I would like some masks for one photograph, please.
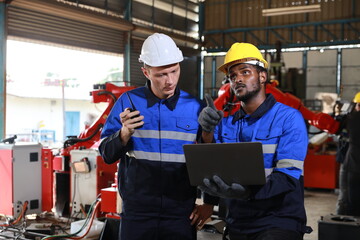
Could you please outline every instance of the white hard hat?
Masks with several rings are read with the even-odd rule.
[[[147,38],[144,42],[142,46],[141,53],[139,59],[139,61],[153,67],[164,66],[171,64],[178,63],[183,61],[183,55],[180,49],[176,45],[174,41],[168,36],[164,34],[160,33],[154,33]]]

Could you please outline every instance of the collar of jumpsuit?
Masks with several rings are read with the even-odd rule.
[[[267,94],[267,96],[264,102],[258,107],[254,113],[249,116],[253,118],[258,118],[264,115],[276,102],[275,98],[271,94]],[[233,124],[237,121],[245,117],[247,114],[241,107],[240,110],[235,113],[232,122]]]
[[[145,86],[146,88],[145,93],[147,100],[147,107],[150,107],[159,102],[162,99],[160,99],[154,95],[150,88],[151,83],[148,79]],[[178,87],[176,87],[174,95],[167,99],[164,99],[163,103],[171,110],[174,110],[176,106],[178,100],[180,96],[180,91]]]

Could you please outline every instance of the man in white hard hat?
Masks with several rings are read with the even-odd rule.
[[[219,143],[234,142],[261,142],[263,148],[266,185],[245,186],[235,183],[225,183],[220,177],[215,175],[210,178],[205,178],[203,190],[213,195],[224,198],[228,210],[226,220],[230,240],[298,240],[303,239],[303,234],[311,230],[306,225],[306,216],[304,202],[302,173],[304,160],[306,155],[308,142],[306,126],[303,117],[299,111],[276,101],[272,94],[265,94],[265,86],[268,81],[267,69],[268,64],[258,49],[250,43],[234,43],[225,56],[224,64],[219,68],[229,79],[233,93],[241,103],[241,109],[234,114],[223,118],[223,113],[216,109],[211,98],[207,98],[208,106],[203,109],[199,116],[199,121],[204,131],[202,135],[203,142],[215,142]]]
[[[120,236],[121,240],[173,240],[189,240],[196,239],[195,227],[201,225],[211,216],[213,208],[208,199],[204,198],[205,205],[195,205],[197,187],[190,186],[183,151],[183,144],[193,144],[200,136],[200,127],[197,121],[198,115],[203,107],[200,100],[181,90],[177,86],[180,74],[180,62],[184,60],[182,53],[173,40],[165,34],[155,33],[147,38],[143,44],[139,61],[143,63],[142,72],[148,80],[145,87],[136,88],[124,94],[118,99],[105,123],[101,136],[102,140],[99,150],[106,163],[112,164],[120,159],[118,175],[119,179],[119,191],[123,201],[123,210],[121,214]]]

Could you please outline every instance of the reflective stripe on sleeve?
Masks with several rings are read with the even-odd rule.
[[[189,141],[194,142],[196,139],[196,134],[192,133],[188,133],[175,131],[167,131],[147,130],[142,130],[138,129],[134,131],[133,137],[142,138],[148,138],[161,139],[159,138],[166,139],[181,140],[185,141]]]
[[[264,144],[262,145],[263,153],[266,154],[274,154],[277,147],[277,144]]]
[[[267,177],[273,172],[273,168],[265,168],[265,177]]]
[[[290,159],[281,159],[283,160],[279,160],[276,165],[277,168],[289,168],[293,167],[303,170],[303,166],[304,162],[302,161]]]
[[[159,153],[155,152],[135,151],[129,151],[127,154],[128,156],[133,157],[137,159],[142,159],[152,161],[161,161],[168,162],[185,163],[185,158],[183,154],[179,154]]]

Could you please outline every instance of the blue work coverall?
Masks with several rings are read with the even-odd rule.
[[[168,99],[159,99],[149,90],[149,80],[147,85],[127,92],[136,107],[144,117],[145,124],[134,133],[126,146],[122,146],[119,135],[122,124],[118,115],[127,108],[132,107],[126,94],[122,95],[117,101],[108,117],[101,134],[102,141],[99,147],[100,153],[106,163],[110,164],[120,160],[118,174],[119,192],[123,201],[123,207],[121,215],[120,234],[122,240],[135,239],[177,239],[181,240],[194,239],[194,232],[189,217],[195,205],[197,189],[190,185],[183,150],[183,144],[194,144],[200,133],[200,127],[197,120],[199,113],[203,108],[203,104],[200,100],[177,88],[174,95]]]
[[[306,228],[306,215],[304,205],[304,199],[302,175],[303,173],[303,162],[307,152],[308,140],[306,126],[303,117],[299,111],[276,101],[272,95],[268,94],[266,99],[253,114],[248,115],[241,109],[233,115],[225,118],[215,129],[214,137],[216,142],[226,143],[237,142],[261,142],[263,145],[263,151],[265,171],[267,178],[266,184],[262,186],[249,186],[251,193],[250,198],[246,200],[226,199],[225,202],[228,208],[228,213],[226,217],[227,225],[230,235],[235,236],[243,234],[250,234],[273,228],[278,228],[296,231],[303,235]]]

